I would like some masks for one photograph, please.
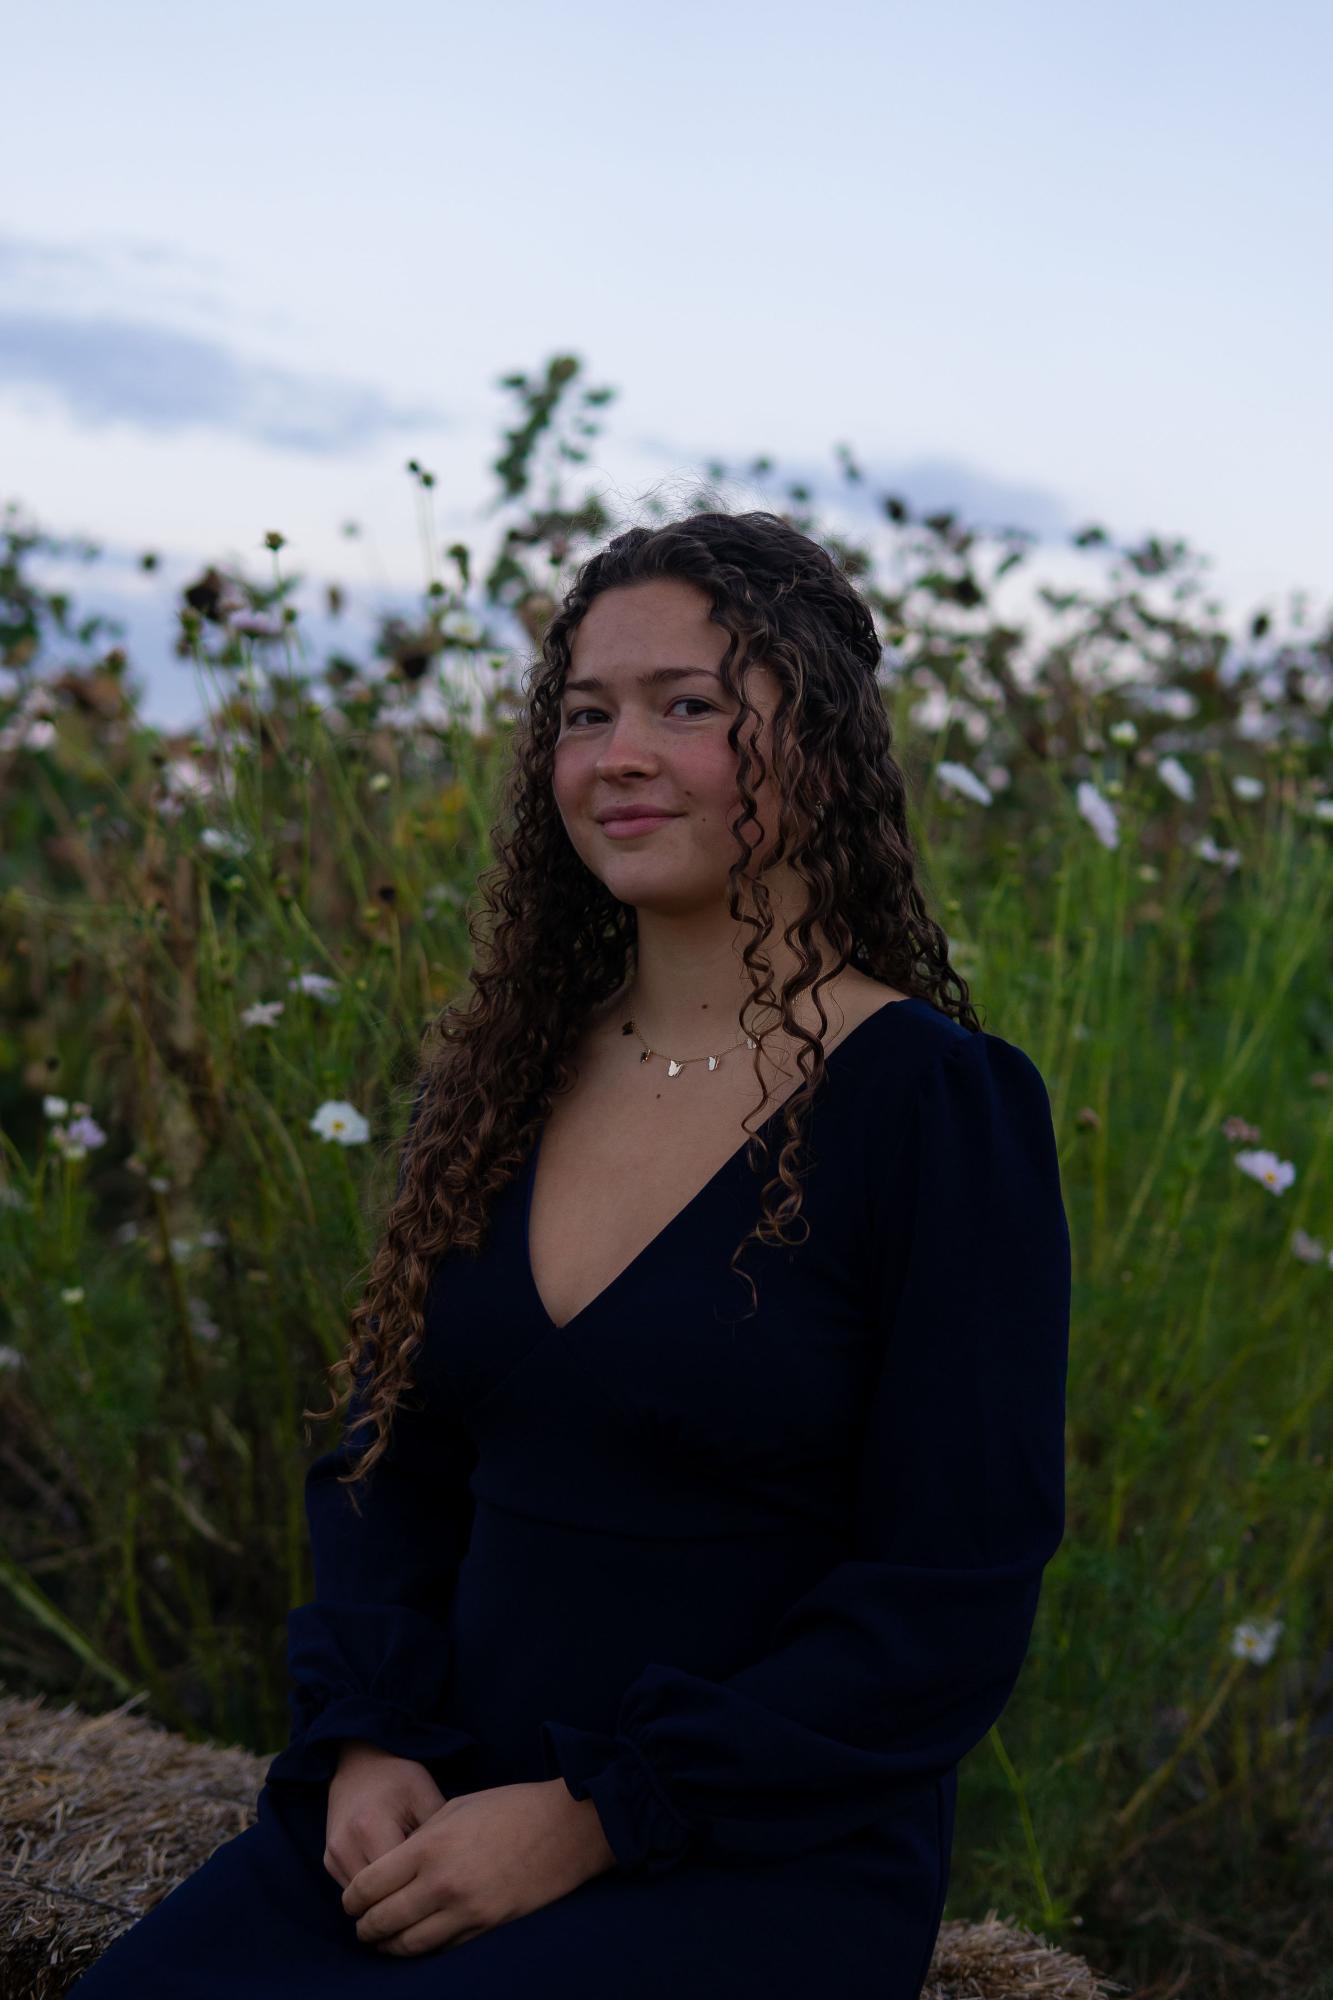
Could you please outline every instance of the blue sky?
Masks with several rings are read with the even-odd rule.
[[[0,503],[16,499],[52,533],[92,535],[108,553],[78,576],[78,604],[130,614],[135,656],[163,720],[194,706],[189,669],[168,656],[165,597],[199,560],[236,558],[266,576],[265,530],[283,530],[291,566],[391,596],[425,581],[407,457],[436,471],[438,537],[493,546],[491,461],[516,407],[496,378],[569,350],[618,395],[580,476],[629,508],[649,490],[681,491],[710,456],[741,465],[763,451],[829,501],[829,521],[849,526],[833,446],[850,444],[875,488],[1062,540],[1090,519],[1118,535],[1179,534],[1212,560],[1211,587],[1236,617],[1304,586],[1322,607],[1329,597],[1330,368],[1333,10],[1318,4],[1065,5],[674,4],[668,9],[512,0],[493,10],[417,3],[185,6],[45,0],[7,20],[0,97]],[[133,574],[142,548],[165,558],[155,583]]]

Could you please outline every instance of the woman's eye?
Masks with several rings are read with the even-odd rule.
[[[670,705],[674,707],[684,703],[711,713],[714,705],[699,697],[679,697]],[[586,715],[603,715],[604,711],[588,708],[581,708],[569,713],[566,726],[573,727],[577,724],[579,717]]]

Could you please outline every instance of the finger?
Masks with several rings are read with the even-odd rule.
[[[414,1836],[409,1836],[358,1871],[344,1891],[343,1908],[350,1915],[359,1916],[373,1905],[405,1886],[414,1876],[419,1849],[413,1846]]]
[[[447,1912],[437,1912],[432,1915],[409,1926],[392,1937],[381,1941],[377,1948],[387,1955],[414,1956],[451,1946],[460,1940],[463,1933],[458,1920],[449,1916]]]
[[[358,1919],[355,1934],[364,1942],[378,1942],[401,1934],[411,1926],[440,1913],[441,1906],[438,1894],[418,1877],[404,1889],[375,1904]]]

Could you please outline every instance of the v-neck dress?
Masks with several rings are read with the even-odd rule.
[[[958,1765],[1004,1711],[1028,1649],[1044,1568],[1062,1541],[1070,1249],[1049,1097],[1041,1073],[1021,1047],[912,998],[883,1003],[833,1047],[810,1113],[800,1241],[745,1248],[759,1309],[728,1260],[755,1219],[783,1139],[781,1105],[763,1123],[769,1161],[752,1174],[742,1145],[617,1276],[563,1327],[542,1306],[527,1251],[534,1155],[494,1200],[481,1251],[449,1252],[433,1268],[413,1393],[354,1513],[338,1480],[364,1436],[317,1457],[305,1479],[316,1596],[288,1615],[291,1739],[268,1768],[256,1819],[120,1938],[77,1985],[81,2000],[413,1994],[451,2000],[722,2000],[750,1990],[770,2000],[916,2000],[929,1967],[950,1875]],[[617,1863],[563,1897],[460,1943],[404,1958],[360,1942],[323,1858],[328,1782],[347,1736],[424,1763],[446,1795],[553,1777],[595,1805]]]

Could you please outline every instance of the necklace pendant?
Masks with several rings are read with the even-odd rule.
[[[682,1071],[684,1064],[673,1059],[668,1059],[668,1077],[674,1077]]]
[[[749,1049],[753,1050],[757,1046],[755,1039],[746,1035],[746,1044]]]
[[[721,1058],[717,1056],[709,1056],[707,1060],[709,1070],[712,1071],[717,1069]]]

